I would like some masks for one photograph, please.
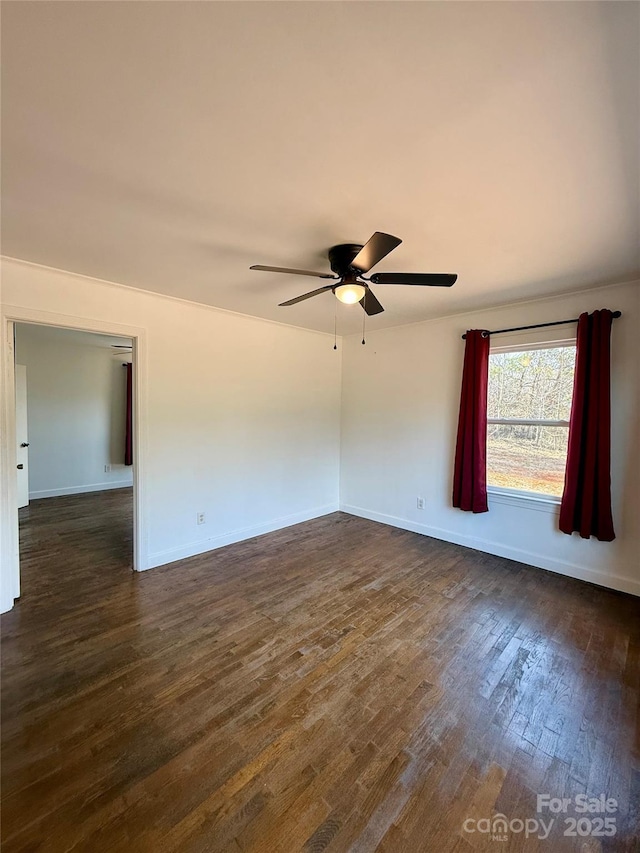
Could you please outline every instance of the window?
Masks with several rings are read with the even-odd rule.
[[[487,451],[487,486],[541,496],[560,498],[563,490],[575,361],[575,344],[567,342],[561,345],[494,349],[490,352],[489,365]]]

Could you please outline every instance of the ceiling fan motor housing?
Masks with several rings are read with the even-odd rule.
[[[361,244],[340,244],[330,248],[328,254],[331,268],[333,272],[347,280],[355,279],[358,273],[351,268],[351,264],[363,247]]]

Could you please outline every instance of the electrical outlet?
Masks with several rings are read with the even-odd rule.
[[[203,512],[199,512],[196,517],[198,525],[206,523],[205,522],[205,513]]]
[[[111,471],[111,465],[109,464],[105,464],[104,467],[104,472],[106,473],[110,473]]]
[[[420,511],[425,509],[425,499],[422,497],[417,497],[417,507]]]

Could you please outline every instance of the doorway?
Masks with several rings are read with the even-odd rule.
[[[71,576],[91,584],[91,571],[128,572],[133,568],[132,527],[133,471],[133,439],[132,398],[133,344],[131,339],[56,327],[15,323],[16,468],[19,517],[21,597],[43,594],[63,594]],[[38,572],[29,571],[34,562],[38,564]]]
[[[3,429],[0,444],[0,547],[2,586],[0,612],[8,611],[21,596],[20,514],[44,517],[46,507],[55,507],[51,501],[67,502],[66,514],[79,512],[70,506],[74,501],[82,504],[84,495],[94,495],[90,526],[95,533],[99,506],[107,507],[113,526],[120,524],[121,542],[127,541],[127,570],[141,571],[147,567],[143,553],[143,519],[141,509],[143,447],[140,439],[146,410],[143,393],[146,346],[145,330],[102,321],[81,321],[36,310],[4,308],[3,313],[2,367],[3,389],[0,411]],[[29,365],[24,363],[24,346],[21,351],[20,328],[45,336],[75,335],[79,365],[85,373],[93,359],[83,359],[81,345],[98,342],[113,367],[113,385],[126,395],[129,373],[130,451],[132,465],[125,465],[121,453],[126,440],[126,396],[121,400],[120,412],[112,411],[110,424],[102,432],[102,458],[98,469],[95,454],[88,464],[94,476],[81,478],[80,452],[65,465],[42,439],[42,406],[39,425],[34,431],[33,418],[29,418]],[[53,405],[59,427],[66,408],[59,386],[60,378],[53,369],[53,360],[49,375],[33,376],[40,384],[40,396],[50,396],[44,407]],[[95,417],[84,420],[72,419],[67,449],[74,446],[73,441],[97,431]],[[125,529],[114,510],[119,498],[128,501],[128,525]],[[59,478],[61,467],[65,474],[63,482]],[[115,379],[116,365],[120,372]]]

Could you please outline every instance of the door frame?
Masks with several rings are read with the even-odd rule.
[[[144,571],[147,567],[147,527],[143,496],[147,440],[147,349],[146,332],[144,328],[15,306],[4,305],[2,309],[0,350],[2,387],[0,420],[0,576],[2,583],[0,599],[0,613],[13,608],[14,600],[20,596],[19,516],[17,506],[15,375],[14,331],[16,323],[27,323],[124,337],[132,339],[133,383],[133,449],[134,455],[133,478],[133,571]]]

